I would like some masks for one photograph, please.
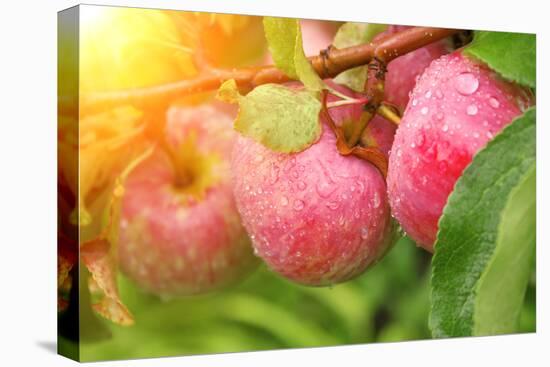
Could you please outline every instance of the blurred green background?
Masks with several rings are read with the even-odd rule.
[[[142,292],[121,275],[119,281],[122,300],[135,315],[136,325],[129,327],[122,327],[91,315],[81,317],[81,335],[80,360],[85,361],[123,359],[261,350],[426,339],[431,337],[428,327],[429,300],[430,254],[416,247],[410,239],[403,237],[380,263],[355,280],[328,288],[315,288],[296,285],[269,271],[264,265],[240,285],[222,292],[174,300],[162,300]],[[527,293],[521,320],[521,332],[535,331],[535,290],[534,276]],[[71,342],[61,337],[59,348],[68,348]]]

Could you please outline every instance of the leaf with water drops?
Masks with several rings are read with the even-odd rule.
[[[242,134],[251,138],[270,149],[278,152],[289,153],[302,151],[317,141],[322,133],[319,117],[321,103],[309,92],[292,89],[278,84],[267,84],[257,87],[245,96],[240,95],[234,80],[229,80],[223,84],[218,92],[218,98],[224,101],[239,104],[239,112],[233,127]]]
[[[528,34],[504,32],[476,31],[474,36],[474,40],[464,50],[465,54],[470,55],[484,62],[507,79],[532,88],[536,87],[536,34]]]
[[[535,108],[531,108],[506,128],[478,153],[457,182],[440,219],[432,270],[430,327],[434,337],[481,335],[515,332],[527,284],[527,279],[532,270],[532,260],[535,238],[535,181],[536,137]]]

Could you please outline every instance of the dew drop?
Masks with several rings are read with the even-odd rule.
[[[447,132],[449,128],[447,124],[443,125],[441,129],[442,129],[443,132]]]
[[[336,189],[336,185],[332,185],[326,181],[322,180],[317,183],[316,188],[317,193],[323,198],[328,198],[334,191]]]
[[[437,89],[439,90],[436,90],[435,95],[438,99],[442,99],[443,97],[443,92],[442,94],[441,90]]]
[[[301,200],[298,199],[294,201],[293,205],[293,209],[297,211],[299,211],[303,209],[305,204],[303,204],[305,203]]]
[[[466,72],[459,75],[455,77],[454,84],[455,87],[458,92],[463,95],[470,95],[474,93],[478,89],[479,85],[479,81],[472,73]]]
[[[487,138],[492,139],[493,137],[493,135],[490,131],[486,133]]]
[[[355,183],[358,185],[359,193],[359,194],[363,194],[365,189],[365,187],[364,183],[360,180],[359,180]]]
[[[257,191],[258,194],[262,194],[263,192],[262,188],[260,186]]]
[[[496,98],[492,97],[489,100],[489,105],[494,108],[498,108],[500,105],[499,101]]]
[[[439,121],[443,120],[444,116],[445,115],[441,112],[438,112],[435,116],[436,120],[440,120]]]
[[[376,191],[373,198],[373,204],[374,208],[378,208],[380,206],[381,202],[379,194]]]
[[[363,227],[361,230],[361,238],[363,239],[367,239],[369,235],[369,231],[367,227]]]
[[[305,182],[301,181],[300,180],[297,184],[298,189],[303,191],[307,186]]]
[[[422,107],[421,111],[420,109],[421,114],[425,115],[427,114],[429,110],[428,107],[424,106],[425,107]]]
[[[427,99],[431,98],[432,94],[432,93],[429,89],[425,94],[425,98]]]
[[[473,116],[477,114],[478,110],[477,106],[473,104],[472,104],[467,107],[466,112],[468,115]]]
[[[289,202],[287,197],[283,196],[280,201],[281,206],[287,206]]]
[[[414,106],[416,106],[418,104],[418,100],[417,99],[413,99],[412,104]]]
[[[473,137],[477,139],[477,137],[478,139],[480,135],[477,131],[473,133]]]

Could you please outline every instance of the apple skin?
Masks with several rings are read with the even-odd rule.
[[[446,39],[432,43],[396,58],[388,63],[385,81],[385,100],[395,105],[403,111],[409,100],[409,96],[422,72],[431,64],[431,62],[448,53],[452,50],[450,41]],[[391,25],[383,34],[394,34],[412,27],[404,26]]]
[[[389,248],[392,242],[393,227],[386,195],[386,185],[380,172],[370,163],[352,156],[342,156],[337,152],[334,134],[322,119],[323,132],[319,140],[304,151],[294,154],[277,153],[246,137],[239,136],[232,155],[232,172],[234,194],[243,223],[251,237],[256,254],[262,258],[272,270],[292,281],[308,286],[327,286],[354,278],[380,259]]]
[[[187,151],[181,151],[183,164],[190,163],[186,170],[191,176],[191,182],[181,187],[176,186],[176,173],[173,162],[164,151],[157,149],[150,157],[131,172],[126,182],[119,236],[119,260],[122,271],[145,290],[163,297],[185,296],[213,291],[236,283],[252,271],[259,262],[253,253],[249,238],[241,223],[235,204],[230,183],[230,154],[236,135],[232,129],[232,118],[211,106],[207,105],[193,108],[172,108],[167,115],[167,127],[168,141],[175,147],[187,146]]]
[[[388,192],[393,214],[407,234],[426,250],[433,251],[440,216],[457,180],[478,151],[516,117],[522,113],[532,102],[530,94],[527,90],[503,80],[486,66],[469,59],[458,50],[435,61],[423,73],[414,89],[397,132],[390,156],[388,176]]]

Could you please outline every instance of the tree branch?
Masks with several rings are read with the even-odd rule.
[[[245,92],[249,91],[257,86],[268,83],[281,83],[291,80],[282,71],[273,66],[264,66],[260,67],[227,70],[221,69],[211,69],[195,78],[156,86],[115,91],[83,94],[80,101],[80,107],[82,112],[91,112],[124,104],[131,104],[139,108],[164,108],[177,98],[187,95],[216,90],[226,80],[235,79],[238,87]],[[321,78],[332,78],[344,71],[355,67],[365,65],[375,58],[386,63],[401,55],[459,32],[460,30],[423,27],[413,27],[400,32],[383,37],[374,42],[341,49],[330,47],[319,55],[308,58]],[[63,111],[68,100],[60,97],[59,108]]]

